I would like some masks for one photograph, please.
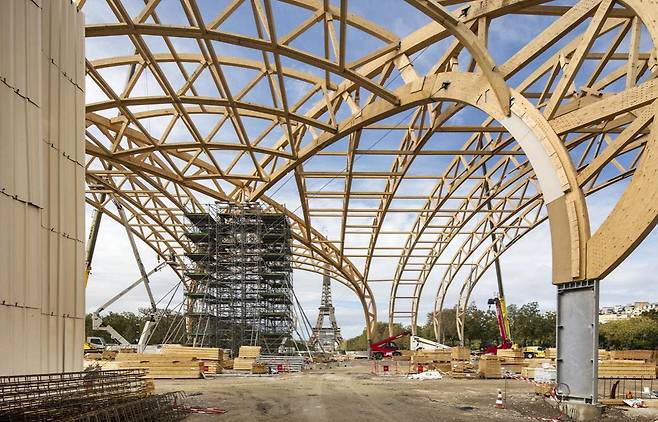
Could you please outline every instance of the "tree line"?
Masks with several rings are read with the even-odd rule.
[[[555,312],[540,310],[538,302],[531,302],[520,306],[512,304],[507,307],[513,343],[523,346],[534,345],[548,347],[555,347]],[[464,330],[464,344],[473,349],[478,349],[488,344],[498,344],[500,340],[496,311],[492,309],[480,309],[474,303],[467,307]],[[455,309],[444,309],[441,314],[442,330],[437,341],[450,346],[459,345],[457,330]],[[361,335],[345,340],[341,347],[346,350],[366,350],[368,346],[364,329]],[[435,340],[433,320],[433,313],[428,313],[425,324],[417,326],[417,333],[420,337]],[[373,341],[377,341],[388,337],[388,324],[383,322],[377,322],[374,330]],[[400,348],[409,348],[409,340],[407,336],[395,342]],[[410,327],[399,324],[395,324],[394,332],[410,331]]]
[[[599,326],[599,331],[600,347],[611,350],[628,349],[654,349],[658,348],[658,311],[648,311],[639,316],[622,320],[608,322]]]
[[[606,323],[599,326],[599,347],[611,350],[620,349],[658,349],[658,311],[651,311],[636,317]],[[555,347],[555,334],[556,316],[554,311],[541,311],[537,302],[531,302],[520,306],[508,305],[508,311],[512,341],[520,346],[533,346]],[[472,303],[467,309],[465,321],[465,345],[473,349],[478,349],[487,344],[499,344],[500,338],[495,309],[481,309]],[[133,344],[137,343],[148,314],[147,310],[140,309],[137,313],[131,312],[109,312],[103,319],[104,323],[111,326]],[[161,318],[150,339],[149,344],[158,344],[184,341],[184,319],[180,313],[167,310],[162,312]],[[455,316],[455,309],[444,309],[442,313],[442,329],[438,341],[450,346],[459,345]],[[341,346],[342,350],[368,350],[365,330],[358,336],[345,340]],[[429,313],[424,323],[417,328],[417,334],[421,337],[434,340],[433,314]],[[92,329],[91,313],[86,318],[86,336],[100,336],[108,342],[114,342],[106,331]],[[384,322],[377,322],[374,329],[373,342],[388,337],[388,324]],[[402,348],[409,349],[409,337],[404,337],[395,342]],[[394,323],[394,332],[409,331],[410,327]]]

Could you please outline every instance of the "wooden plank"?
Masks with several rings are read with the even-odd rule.
[[[241,346],[239,350],[239,357],[244,358],[255,358],[259,356],[261,351],[261,347],[259,346]]]

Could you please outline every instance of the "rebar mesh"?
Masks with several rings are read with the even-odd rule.
[[[144,369],[117,370],[73,372],[51,374],[0,376],[0,422],[11,421],[87,421],[131,421],[180,420],[185,411],[182,395],[148,395]]]

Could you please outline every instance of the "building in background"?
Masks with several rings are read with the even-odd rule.
[[[621,320],[639,316],[646,312],[654,310],[658,310],[658,302],[651,303],[646,301],[639,301],[632,304],[610,306],[601,308],[599,314],[599,322],[604,323],[612,321]]]

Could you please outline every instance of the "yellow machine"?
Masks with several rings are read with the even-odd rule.
[[[545,348],[541,346],[528,346],[523,348],[524,357],[529,358],[543,358],[546,356],[545,352]]]

